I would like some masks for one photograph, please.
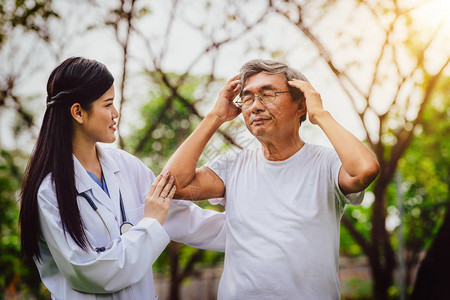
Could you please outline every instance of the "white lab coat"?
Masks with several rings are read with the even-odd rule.
[[[87,252],[80,248],[69,235],[65,235],[62,226],[54,187],[49,174],[43,181],[38,192],[38,207],[43,240],[40,241],[42,260],[36,262],[42,281],[51,293],[53,299],[158,299],[154,292],[152,269],[152,265],[168,244],[170,239],[200,248],[223,251],[225,247],[225,214],[203,209],[189,201],[173,200],[163,228],[157,220],[150,218],[143,218],[145,197],[155,176],[138,158],[118,149],[97,147],[103,172],[111,198],[93,180],[73,155],[76,186],[79,193],[86,192],[93,200],[106,223],[113,237],[112,249],[97,253],[88,248]],[[94,248],[108,245],[110,241],[106,228],[99,217],[84,198],[79,196],[77,200],[84,226],[89,240]],[[119,230],[121,219],[119,200],[119,188],[122,195],[127,218],[135,226],[121,236]]]

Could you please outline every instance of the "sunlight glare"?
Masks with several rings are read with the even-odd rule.
[[[432,29],[436,28],[442,23],[443,29],[445,33],[450,34],[450,0],[431,0],[426,2],[423,6],[418,9],[416,17],[416,21],[421,25],[427,29]]]

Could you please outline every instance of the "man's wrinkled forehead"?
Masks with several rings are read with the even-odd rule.
[[[253,90],[258,90],[256,91],[265,90],[273,90],[281,87],[287,84],[287,80],[284,74],[277,74],[265,72],[259,72],[248,77],[245,81],[242,86],[241,94],[246,94]]]
[[[275,85],[271,84],[267,84],[262,86],[257,87],[257,91],[274,90],[278,89],[277,88]],[[252,92],[253,88],[245,88],[241,91],[241,95],[245,95],[253,93]]]

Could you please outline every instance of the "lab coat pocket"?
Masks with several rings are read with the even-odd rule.
[[[139,207],[128,210],[126,210],[126,212],[127,220],[134,225],[136,225],[140,220],[144,218],[144,205],[139,206]]]

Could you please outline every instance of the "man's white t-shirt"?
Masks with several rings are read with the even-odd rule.
[[[362,200],[364,193],[353,194],[347,199],[340,190],[338,184],[338,175],[341,165],[339,158],[334,150],[321,146],[306,144],[296,153],[285,161],[269,161],[263,155],[261,149],[230,152],[217,158],[206,165],[221,178],[225,186],[225,198],[212,200],[211,203],[226,205],[227,229],[224,269],[219,287],[218,299],[340,299],[340,286],[338,276],[339,224],[346,203],[359,204]]]

